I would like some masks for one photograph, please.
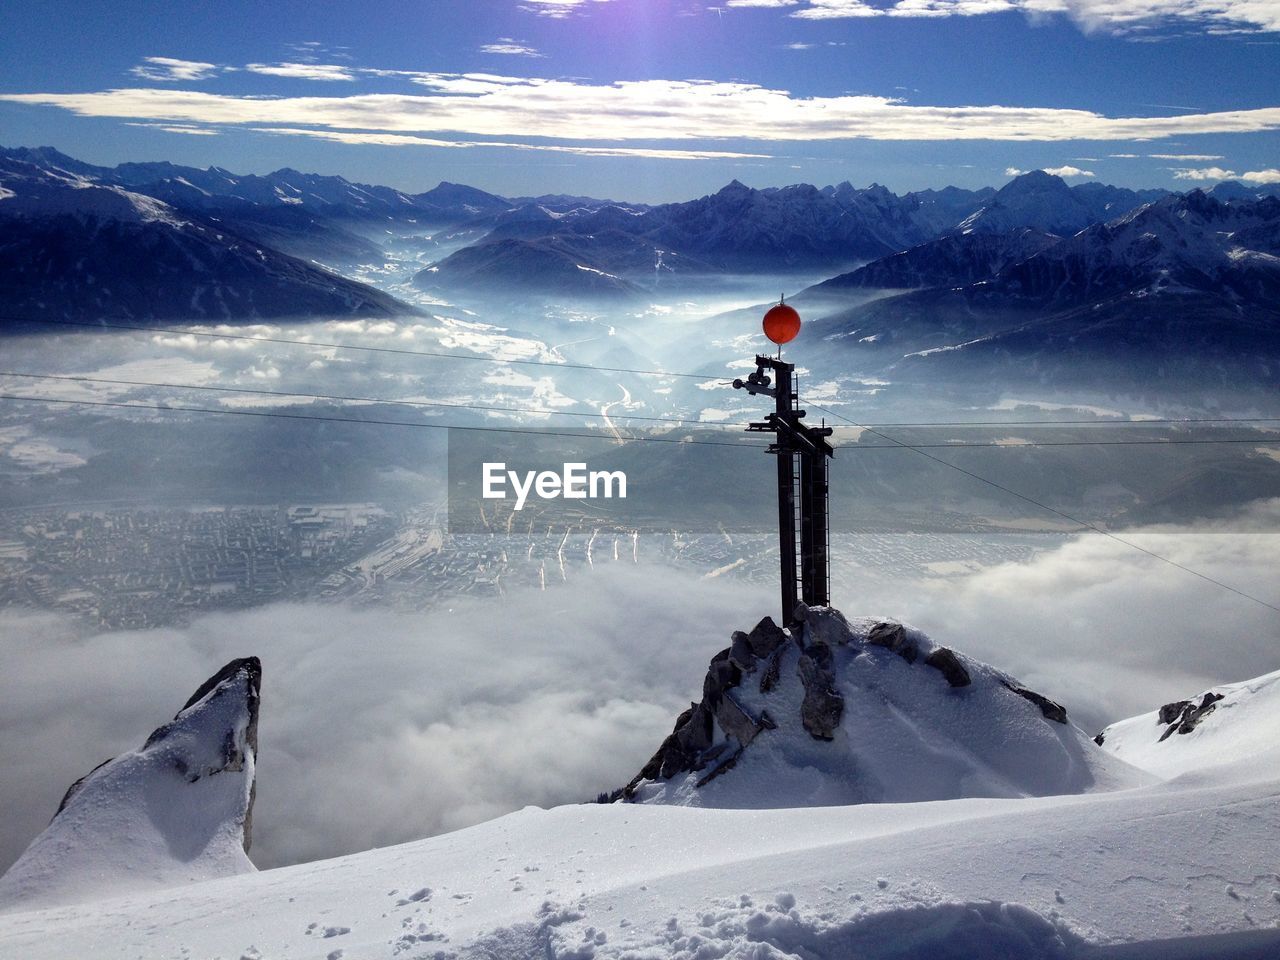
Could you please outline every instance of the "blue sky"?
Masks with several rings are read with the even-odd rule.
[[[645,201],[689,198],[737,178],[751,185],[878,181],[899,192],[932,186],[1000,184],[1010,170],[1061,169],[1070,181],[1186,188],[1233,176],[1255,183],[1280,182],[1280,0],[594,0],[423,0],[374,4],[319,3],[9,2],[0,13],[0,144],[48,144],[95,163],[157,159],[257,173],[287,166],[421,191],[446,178],[509,195],[565,191]]]

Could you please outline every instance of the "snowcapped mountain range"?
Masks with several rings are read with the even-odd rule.
[[[1273,190],[1222,184],[1206,192],[1136,191],[1094,183],[1072,186],[1042,170],[1020,175],[998,190],[941,189],[896,195],[881,186],[794,186],[756,190],[736,181],[703,198],[654,206],[563,195],[507,199],[451,182],[417,194],[286,169],[259,177],[152,162],[93,167],[49,148],[0,150],[0,313],[12,317],[170,321],[328,315],[387,316],[414,312],[399,296],[474,305],[602,303],[641,304],[662,290],[693,292],[742,272],[832,271],[832,277],[793,298],[833,348],[824,358],[835,377],[855,366],[863,376],[898,383],[975,383],[1032,379],[1040,386],[1166,393],[1190,383],[1209,391],[1280,383],[1280,200]]]
[[[972,231],[951,235],[877,261],[808,289],[796,300],[819,309],[824,334],[854,360],[887,378],[927,382],[1025,381],[1029,371],[1038,385],[1108,391],[1219,392],[1280,383],[1275,357],[1280,353],[1280,198],[1223,200],[1198,190],[1185,195],[1171,194],[1066,237],[1025,229],[1009,233]]]
[[[1070,724],[1065,707],[893,620],[847,619],[830,608],[812,608],[792,635],[765,621],[713,659],[703,694],[648,766],[613,802],[523,811],[439,837],[312,864],[254,873],[243,856],[256,753],[257,661],[234,661],[203,685],[174,721],[158,729],[140,750],[105,764],[70,790],[64,808],[0,884],[0,953],[28,958],[174,956],[273,958],[486,958],[490,960],[739,957],[775,960],[909,960],[1008,957],[1020,960],[1238,960],[1271,956],[1280,944],[1280,881],[1271,862],[1280,815],[1280,770],[1275,743],[1280,673],[1220,686],[1106,728],[1094,741]]]
[[[84,172],[79,164],[34,163],[11,152],[0,153],[0,310],[9,318],[113,319],[144,320],[172,318],[229,319],[307,315],[388,316],[412,311],[391,296],[260,243],[199,208],[181,207]],[[269,222],[258,221],[260,230],[270,231]],[[307,216],[302,234],[312,230]]]

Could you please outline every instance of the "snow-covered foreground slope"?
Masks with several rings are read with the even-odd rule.
[[[0,916],[0,956],[29,959],[74,957],[377,958],[455,956],[507,960],[535,958],[865,958],[1063,958],[1090,955],[1086,944],[1256,931],[1280,922],[1280,882],[1275,855],[1280,826],[1280,783],[1239,775],[1207,784],[1066,797],[747,811],[622,804],[529,809],[453,834],[354,856],[74,907]],[[1164,945],[1122,955],[1134,957],[1233,957],[1228,938],[1208,952],[1179,954]]]
[[[945,650],[898,624],[854,621],[814,608],[796,639],[764,624],[713,661],[703,702],[723,749],[670,755],[716,770],[735,749],[737,760],[714,779],[726,793],[702,792],[687,771],[638,781],[632,795],[669,802],[589,804],[523,811],[455,833],[333,860],[200,881],[174,854],[191,829],[156,834],[162,824],[214,823],[209,813],[231,807],[187,803],[202,781],[177,785],[173,759],[205,769],[228,758],[208,735],[221,729],[248,773],[239,777],[234,757],[202,786],[251,782],[253,750],[229,692],[255,677],[222,671],[139,752],[117,759],[90,776],[14,870],[30,879],[32,863],[44,870],[36,895],[0,914],[0,957],[59,960],[70,957],[254,960],[720,960],[1274,960],[1280,953],[1280,757],[1270,736],[1280,715],[1280,674],[1216,688],[1211,712],[1202,697],[1163,708],[1194,727],[1158,742],[1159,716],[1146,715],[1109,727],[1101,750],[1067,722],[1061,707],[1024,689],[999,671]],[[893,782],[894,767],[916,801],[814,806],[817,797]],[[69,876],[83,902],[53,906],[49,892]],[[231,829],[211,849],[244,866]],[[768,710],[779,718],[751,734],[742,721]],[[920,794],[951,795],[960,790],[1009,794],[918,801]],[[1183,751],[1175,764],[1150,761],[1161,747]],[[1140,773],[1111,753],[1127,753],[1156,772]],[[127,882],[135,856],[149,886]],[[758,802],[762,794],[805,806]],[[1075,793],[1034,797],[1055,787]],[[728,807],[735,794],[751,809]],[[96,878],[86,865],[111,867]]]
[[[1226,765],[1245,763],[1280,772],[1280,670],[1248,681],[1216,685],[1186,700],[1166,704],[1158,710],[1109,725],[1099,736],[1103,749],[1133,765],[1167,779],[1191,772]]]
[[[155,730],[141,748],[107,761],[71,786],[50,825],[0,879],[0,911],[48,906],[143,889],[166,889],[180,884],[254,871],[247,854],[255,781],[260,665],[256,657],[232,661],[198,688],[174,719]]]

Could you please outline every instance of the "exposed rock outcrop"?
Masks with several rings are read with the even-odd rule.
[[[788,641],[788,635],[766,616],[749,634],[738,631],[733,634],[731,647],[721,651],[712,658],[703,685],[703,701],[693,704],[678,717],[673,732],[664,741],[655,754],[628,786],[603,798],[608,799],[630,798],[636,785],[644,781],[667,780],[682,773],[700,773],[717,760],[719,769],[730,763],[761,731],[773,728],[773,722],[766,712],[753,717],[732,695],[745,676],[756,672],[764,658],[773,658],[765,667],[765,680],[770,669],[776,670],[777,660],[772,655]]]
[[[1223,694],[1210,691],[1204,694],[1198,704],[1194,701],[1178,701],[1166,704],[1160,708],[1158,716],[1159,723],[1168,725],[1159,738],[1161,742],[1176,732],[1185,735],[1193,731],[1203,718],[1215,710],[1216,703],[1224,698]]]
[[[963,796],[1014,796],[1083,791],[1103,784],[1132,785],[1140,775],[1110,758],[1069,722],[1063,705],[1025,687],[999,671],[965,657],[898,622],[848,619],[832,608],[800,607],[795,625],[784,631],[767,617],[748,633],[734,632],[730,646],[712,658],[703,682],[702,700],[686,709],[650,761],[624,788],[600,796],[601,800],[749,807],[935,799]]]
[[[834,659],[830,647],[823,643],[815,643],[805,650],[799,659],[798,672],[804,688],[804,698],[801,705],[801,718],[804,729],[815,739],[828,741],[833,740],[843,714],[844,698],[835,690]]]
[[[952,650],[940,646],[925,658],[925,663],[941,672],[951,687],[965,687],[971,683],[971,676]]]
[[[1019,685],[1011,681],[1003,680],[1003,686],[1036,705],[1045,717],[1055,722],[1064,724],[1068,723],[1067,711],[1062,705],[1040,694]],[[1102,743],[1095,738],[1095,742]]]

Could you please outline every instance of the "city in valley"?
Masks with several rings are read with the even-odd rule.
[[[495,519],[495,532],[451,533],[444,503],[394,511],[369,503],[146,508],[89,505],[80,509],[45,507],[0,512],[0,608],[23,607],[67,612],[105,629],[144,628],[182,623],[197,612],[244,608],[277,601],[314,600],[420,609],[465,594],[496,595],[521,587],[551,589],[602,564],[674,563],[703,578],[729,576],[767,584],[777,577],[777,544],[762,532],[647,530],[604,525],[589,515],[524,526],[524,534]],[[1022,560],[1061,543],[1065,534],[1042,531],[995,532],[971,520],[934,516],[931,532],[869,529],[832,535],[837,576],[857,581],[959,576],[995,563]]]

